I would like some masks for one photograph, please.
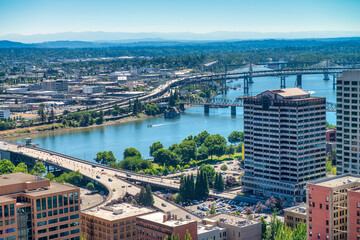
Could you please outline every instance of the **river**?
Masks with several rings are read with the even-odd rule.
[[[171,120],[160,117],[113,125],[103,126],[87,129],[81,129],[60,133],[49,133],[45,135],[35,137],[31,140],[39,145],[39,147],[90,161],[95,157],[97,152],[107,150],[113,151],[117,159],[122,159],[122,155],[125,148],[134,147],[140,151],[143,157],[149,158],[149,147],[154,141],[159,141],[167,147],[174,143],[179,143],[185,138],[190,135],[195,135],[206,129],[211,134],[219,134],[226,137],[234,130],[243,130],[243,115],[242,108],[237,108],[237,116],[230,116],[230,108],[214,108],[210,109],[210,114],[206,116],[202,107],[192,107],[187,109],[180,118]],[[312,96],[317,96],[326,97],[328,102],[336,102],[336,91],[332,89],[332,80],[328,81],[323,81],[323,75],[305,75],[303,78],[303,89],[312,92]],[[255,95],[263,91],[270,89],[279,89],[280,81],[278,77],[264,77],[262,78],[254,78],[254,83],[250,85],[249,91],[251,95]],[[230,90],[225,98],[234,99],[238,96],[243,95],[243,90]],[[295,87],[296,76],[291,76],[286,79],[286,87]],[[328,112],[326,116],[329,123],[336,124],[336,114],[333,112]],[[232,82],[230,85],[243,85],[243,80]],[[19,139],[15,141],[19,143],[25,143],[24,139]],[[147,127],[149,125],[155,125],[151,128]],[[224,97],[220,95],[216,97]]]

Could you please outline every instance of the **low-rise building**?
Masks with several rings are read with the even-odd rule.
[[[136,240],[163,240],[167,237],[170,238],[172,234],[179,235],[180,240],[185,240],[186,231],[188,230],[193,240],[198,240],[197,231],[197,222],[194,220],[187,220],[177,219],[176,216],[172,218],[167,217],[171,214],[167,214],[160,212],[153,213],[137,217],[136,220]]]
[[[42,82],[42,88],[46,91],[68,91],[68,81],[66,80],[46,80]]]
[[[105,239],[117,240],[119,239],[134,240],[136,233],[135,227],[136,217],[153,212],[154,211],[146,208],[139,207],[126,203],[117,204],[110,206],[96,208],[88,210],[82,212],[82,232],[88,240]]]
[[[1,109],[0,112],[0,119],[6,119],[10,118],[10,114],[11,114],[10,110],[6,109]]]
[[[80,206],[80,197],[79,188],[55,182],[51,182],[47,179],[39,177],[35,177],[29,174],[21,173],[13,173],[0,176],[0,239],[12,240],[21,239],[36,239],[40,240],[63,239],[80,240],[80,221],[81,217]]]
[[[102,92],[106,91],[106,90],[105,86],[100,85],[98,86],[85,86],[83,89],[83,93],[88,94],[93,94]]]
[[[217,226],[217,221],[215,220],[205,218],[205,219],[202,220],[201,224],[198,225],[198,230],[197,228],[198,234],[198,240],[225,240],[227,239],[226,234],[226,228],[224,228]]]
[[[302,205],[298,205],[284,209],[284,223],[289,227],[292,229],[296,228],[299,222],[306,223],[306,208],[305,204],[300,204]]]
[[[209,219],[216,220],[218,226],[226,229],[226,236],[227,240],[249,240],[247,239],[256,240],[262,240],[262,222],[255,220],[250,220],[244,217],[220,213],[221,214],[216,214],[208,217]]]

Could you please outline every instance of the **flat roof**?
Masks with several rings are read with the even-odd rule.
[[[142,207],[138,207],[127,203],[123,203],[119,204],[116,204],[109,206],[97,208],[90,209],[82,212],[83,213],[89,215],[109,221],[112,221],[136,216],[145,214],[153,212],[153,210],[146,208]]]
[[[226,231],[226,228],[218,227],[220,226],[204,225],[198,225],[197,231],[198,235],[201,234],[214,231],[218,230],[221,231]]]
[[[287,98],[302,97],[302,98],[306,97],[310,97],[310,93],[307,92],[299,88],[284,88],[286,89],[282,89],[270,90],[270,91],[279,95],[286,99]]]
[[[315,185],[327,187],[335,187],[342,186],[346,184],[351,184],[349,183],[357,182],[360,187],[360,176],[358,175],[354,175],[348,174],[350,175],[341,175],[330,178],[319,180],[311,182],[309,183]]]
[[[216,220],[220,223],[224,223],[230,225],[238,226],[239,227],[243,227],[251,225],[260,224],[260,221],[254,220],[250,220],[246,218],[239,216],[238,216],[222,213],[218,214],[217,214],[210,216],[207,217],[207,218]]]
[[[137,217],[140,219],[151,221],[160,224],[171,227],[175,227],[188,224],[192,222],[195,222],[195,220],[166,220],[165,222],[163,221],[164,217],[164,216],[168,216],[164,213],[160,212],[156,212],[152,213]]]
[[[305,204],[299,204],[301,205],[296,205],[288,208],[282,209],[285,211],[292,212],[305,215],[306,217],[306,208]]]
[[[64,184],[56,182],[51,182],[50,180],[50,186],[48,187],[30,191],[27,191],[26,194],[27,196],[31,196],[35,197],[44,195],[51,194],[59,193],[67,191],[74,191],[78,189],[80,189],[79,188],[66,184]]]
[[[18,173],[4,174],[6,175],[0,175],[0,187],[3,186],[9,186],[9,185],[22,183],[29,182],[34,182],[35,178],[33,175],[28,174],[20,172],[16,172]]]

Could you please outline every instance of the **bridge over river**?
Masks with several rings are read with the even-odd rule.
[[[104,201],[99,206],[105,205],[105,204],[123,197],[127,191],[130,195],[135,195],[140,192],[140,188],[139,183],[146,184],[171,190],[179,190],[179,184],[178,180],[164,178],[157,176],[152,176],[119,169],[90,162],[62,154],[39,148],[4,142],[0,142],[0,149],[1,159],[7,158],[14,162],[24,162],[30,165],[34,165],[36,161],[41,161],[49,169],[71,171],[78,171],[85,177],[93,180],[97,183],[102,185],[107,189],[109,193]],[[154,195],[155,207],[165,212],[170,212],[180,218],[186,219],[186,215],[190,215],[192,220],[200,220],[199,217],[187,211],[183,208],[156,195]],[[209,196],[213,196],[231,199],[236,198],[238,189],[235,191],[227,191],[219,193],[211,191]]]

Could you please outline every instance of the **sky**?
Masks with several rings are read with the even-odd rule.
[[[228,0],[0,0],[0,36],[11,34],[22,34],[27,35],[66,32],[102,31],[111,32],[185,32],[204,33],[218,31],[282,32],[321,31],[360,31],[360,0]]]

